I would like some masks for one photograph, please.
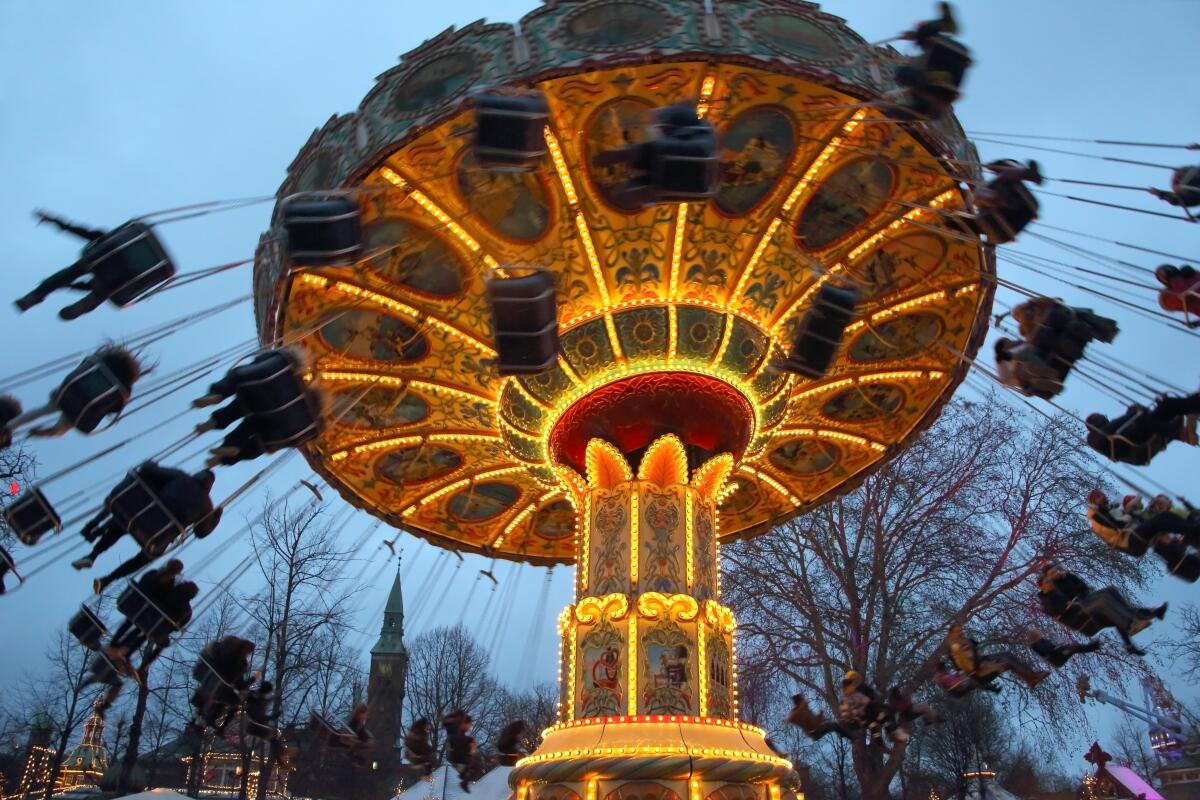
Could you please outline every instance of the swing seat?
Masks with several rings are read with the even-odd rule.
[[[83,250],[82,257],[93,277],[94,289],[116,306],[125,307],[135,302],[143,295],[173,277],[177,270],[165,248],[150,226],[135,220],[126,223],[92,242]]]
[[[303,394],[293,399],[286,405],[265,413],[255,415],[252,429],[255,437],[263,447],[264,453],[269,454],[286,448],[297,447],[317,437],[323,429],[323,423],[317,412],[318,405],[313,396],[316,390],[305,389]]]
[[[4,520],[20,541],[27,546],[35,545],[44,534],[52,530],[57,534],[62,528],[62,521],[40,489],[34,488],[25,492],[4,511]]]
[[[507,267],[508,272],[515,270],[525,274],[502,278],[493,270],[485,280],[493,317],[494,346],[497,352],[497,367],[500,375],[534,374],[545,370],[555,362],[560,351],[558,332],[556,287],[553,273],[541,267]]]
[[[973,62],[968,49],[961,43],[945,35],[935,35],[926,40],[924,47],[924,60],[922,68],[931,86],[939,86],[951,88],[957,93],[965,77],[966,72]]]
[[[69,631],[87,650],[96,651],[100,650],[101,640],[110,633],[98,615],[86,606],[81,606],[80,610],[70,619],[68,626]]]
[[[843,338],[845,330],[854,316],[859,294],[855,287],[837,287],[825,282],[818,290],[811,306],[799,323],[793,336],[791,351],[781,365],[781,369],[817,380],[826,373]]]
[[[1178,169],[1172,183],[1172,190],[1180,198],[1183,207],[1192,207],[1200,205],[1200,165],[1188,167]]]
[[[971,226],[977,235],[986,235],[989,244],[996,245],[1012,242],[1025,227],[1037,218],[1039,205],[1036,199],[1026,186],[1020,182],[993,183],[988,187],[1001,195],[1003,201],[1001,207],[981,209]]]
[[[237,377],[236,399],[250,423],[255,437],[263,447],[265,453],[272,453],[284,448],[297,446],[316,437],[322,429],[316,391],[303,381],[302,367],[280,351],[274,351],[271,357],[234,370]]]
[[[93,432],[107,415],[120,413],[129,401],[132,388],[123,384],[100,359],[89,355],[55,392],[53,402],[60,412],[69,419],[76,430],[86,434]]]
[[[719,159],[716,152],[715,135],[702,139],[669,140],[662,143],[652,165],[649,181],[656,191],[658,203],[690,202],[709,199],[716,194],[719,184]]]
[[[325,717],[313,711],[310,721],[310,730],[317,742],[331,748],[348,749],[362,744],[353,734],[340,725],[334,724]]]
[[[536,170],[547,152],[544,130],[549,120],[549,106],[543,93],[537,92],[518,96],[480,93],[474,97],[476,123],[473,150],[476,162],[485,169],[497,171],[527,172]]]
[[[338,264],[352,264],[360,258],[364,247],[361,206],[355,195],[348,192],[313,192],[293,195],[285,199],[281,208],[289,259],[296,266],[320,266]]]
[[[682,103],[657,109],[653,112],[658,133],[649,141],[637,146],[634,156],[634,167],[647,173],[646,181],[654,190],[656,202],[686,202],[709,199],[716,193],[719,183],[719,158],[715,128],[707,118],[698,118],[696,105]]]
[[[182,524],[140,474],[140,466],[127,472],[124,489],[109,500],[107,509],[117,523],[137,541],[145,554],[151,557],[157,557],[163,554],[168,546],[185,532],[187,526]]]

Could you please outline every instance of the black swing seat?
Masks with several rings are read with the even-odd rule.
[[[678,104],[655,110],[654,115],[659,134],[649,141],[635,147],[634,167],[646,171],[646,179],[655,191],[657,203],[687,202],[708,199],[715,195],[719,185],[720,168],[716,133],[710,119],[698,118],[695,105]]]
[[[301,366],[278,350],[271,357],[235,369],[237,400],[247,419],[254,419],[252,430],[267,454],[284,448],[297,446],[316,437],[322,429],[316,392],[304,382]]]
[[[170,544],[181,536],[188,526],[179,521],[158,495],[155,490],[143,477],[140,466],[128,472],[123,482],[124,487],[107,501],[107,509],[115,521],[137,541],[146,555],[153,557],[161,556]]]
[[[109,632],[103,622],[97,614],[86,606],[81,606],[80,610],[69,621],[68,630],[86,649],[93,651],[98,651],[101,645],[101,641]]]
[[[150,226],[134,219],[86,245],[82,253],[82,260],[86,262],[93,279],[93,289],[118,307],[128,306],[152,289],[164,283],[176,274],[176,268],[165,248]]]
[[[1181,169],[1177,178],[1172,181],[1172,189],[1179,197],[1184,207],[1191,207],[1200,205],[1200,165],[1197,165]]]
[[[55,391],[53,401],[58,410],[71,421],[74,428],[84,434],[93,432],[107,415],[120,413],[131,398],[131,387],[127,386],[97,356],[93,355],[86,358]]]
[[[345,726],[333,723],[326,717],[313,711],[310,721],[310,731],[319,743],[323,744],[327,747],[344,749],[355,748],[361,749],[369,746],[369,742],[364,742]]]
[[[945,35],[935,35],[927,39],[923,47],[924,53],[922,68],[930,85],[951,88],[956,91],[961,88],[966,72],[973,62],[968,49],[960,42]]]
[[[977,235],[986,236],[989,244],[996,245],[1012,242],[1025,227],[1037,218],[1039,205],[1036,199],[1026,186],[1020,182],[992,182],[988,187],[1002,196],[1002,206],[981,208],[973,219],[968,219],[968,228]]]
[[[169,633],[177,629],[178,625],[171,619],[163,608],[166,599],[145,594],[134,582],[129,582],[118,598],[116,605],[118,611],[124,615],[142,632],[158,640],[165,640]]]
[[[297,447],[317,437],[323,429],[323,423],[318,413],[318,404],[314,396],[315,390],[306,389],[304,393],[285,404],[268,413],[255,415],[256,420],[253,430],[254,436],[262,446],[264,453],[270,454],[289,447]]]
[[[780,366],[782,370],[802,375],[817,380],[826,373],[843,338],[845,330],[854,316],[858,300],[858,290],[854,287],[839,287],[826,282],[817,290],[812,305],[800,321],[793,336],[791,350]]]
[[[292,195],[283,201],[281,211],[289,258],[296,266],[316,266],[355,263],[361,256],[364,246],[361,205],[356,195],[350,192],[312,192]]]
[[[63,528],[61,519],[40,489],[32,488],[25,492],[4,511],[4,520],[20,541],[27,546],[35,545],[42,536],[52,530],[57,534]]]
[[[484,279],[491,305],[493,321],[494,345],[497,352],[497,367],[500,375],[534,374],[542,371],[554,364],[560,352],[558,331],[556,287],[553,273],[541,267],[505,267],[506,277],[500,277],[497,271],[493,271]]]
[[[476,122],[473,149],[476,162],[483,168],[495,171],[528,172],[538,168],[547,152],[544,130],[549,120],[549,107],[544,94],[539,91],[514,95],[507,95],[481,92],[474,95],[475,117]]]

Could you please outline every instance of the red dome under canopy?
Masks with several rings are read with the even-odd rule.
[[[550,447],[553,460],[585,473],[585,451],[589,439],[601,438],[615,445],[636,466],[644,449],[657,438],[668,433],[676,434],[686,446],[691,468],[717,453],[728,452],[740,459],[749,443],[754,412],[748,400],[740,393],[722,381],[700,374],[664,372],[629,377],[601,387],[569,407],[551,431]]]

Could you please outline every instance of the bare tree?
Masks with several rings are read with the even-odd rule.
[[[25,677],[20,694],[27,699],[27,712],[33,717],[44,715],[50,722],[56,750],[50,760],[48,781],[44,793],[45,800],[50,800],[69,746],[81,725],[91,716],[92,702],[97,691],[83,684],[89,673],[89,652],[66,632],[62,630],[46,651],[47,668],[38,674]]]
[[[1009,756],[1009,732],[1002,715],[996,708],[993,699],[976,694],[957,702],[944,703],[941,708],[943,722],[922,730],[919,735],[920,742],[928,757],[927,762],[931,772],[939,779],[945,796],[963,799],[971,788],[972,781],[966,775],[1003,763]]]
[[[498,694],[496,718],[501,726],[520,719],[526,723],[526,731],[520,743],[522,749],[526,752],[533,752],[542,742],[542,731],[556,722],[558,710],[558,687],[551,683],[539,683],[527,689],[517,690],[501,689]]]
[[[1140,724],[1136,724],[1128,717],[1122,715],[1120,723],[1109,737],[1112,744],[1109,748],[1118,763],[1129,766],[1139,775],[1154,785],[1158,785],[1155,774],[1159,767],[1159,762],[1149,747],[1148,731]]]
[[[430,722],[431,744],[436,752],[440,747],[442,735],[441,719],[455,709],[465,709],[476,721],[476,737],[482,740],[495,728],[497,713],[495,699],[498,693],[496,682],[490,675],[487,653],[467,630],[461,625],[435,628],[416,637],[409,647],[409,660],[405,701],[409,719],[427,718]]]
[[[1180,669],[1180,677],[1188,679],[1194,683],[1200,679],[1200,607],[1190,605],[1183,608],[1177,621],[1178,636],[1167,644],[1168,650],[1178,661]]]
[[[341,638],[350,628],[351,601],[355,592],[340,575],[352,555],[337,546],[337,533],[329,523],[325,506],[312,502],[293,509],[286,500],[278,503],[266,498],[260,520],[251,528],[251,543],[265,587],[246,601],[247,611],[257,630],[262,671],[275,683],[275,698],[271,712],[276,718],[303,713],[302,698],[307,698],[330,640]],[[279,742],[271,742],[271,758],[265,761],[258,778],[258,798],[263,799],[271,778]],[[244,776],[249,768],[248,753],[243,764]]]
[[[1128,586],[1141,583],[1138,563],[1108,549],[1088,531],[1082,507],[1099,471],[1087,456],[1077,433],[1054,421],[1029,429],[1008,407],[994,401],[989,403],[948,406],[940,420],[906,450],[855,490],[763,536],[725,549],[729,601],[740,614],[743,652],[758,653],[799,688],[837,708],[842,672],[854,669],[883,687],[921,684],[934,672],[950,623],[966,623],[984,643],[1016,646],[1029,628],[1050,624],[1038,611],[1032,580],[1045,558],[1059,559],[1091,581]],[[889,753],[862,740],[852,743],[854,772],[867,800],[883,799],[904,762],[906,746],[898,743]],[[1081,714],[1067,691],[1015,692],[1011,711],[1031,724],[1066,725]],[[1106,658],[1105,669],[1118,673],[1131,661]]]

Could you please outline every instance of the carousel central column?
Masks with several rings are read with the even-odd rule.
[[[737,708],[733,668],[733,615],[719,604],[715,497],[733,461],[729,456],[720,457],[698,472],[696,486],[690,483],[683,448],[674,437],[663,437],[646,452],[639,473],[634,476],[619,451],[597,439],[588,452],[588,491],[582,514],[575,604],[564,644],[564,719],[576,719],[618,715],[675,715],[732,718]]]
[[[615,446],[595,438],[587,446],[586,480],[572,486],[579,516],[575,602],[560,614],[561,653],[559,723],[546,730],[539,750],[519,763],[510,778],[517,800],[753,800],[781,800],[798,782],[789,762],[771,751],[760,729],[737,721],[732,613],[719,603],[718,505],[734,462],[729,454],[715,456],[689,476],[684,447],[677,437],[665,434],[645,451],[636,474]]]

